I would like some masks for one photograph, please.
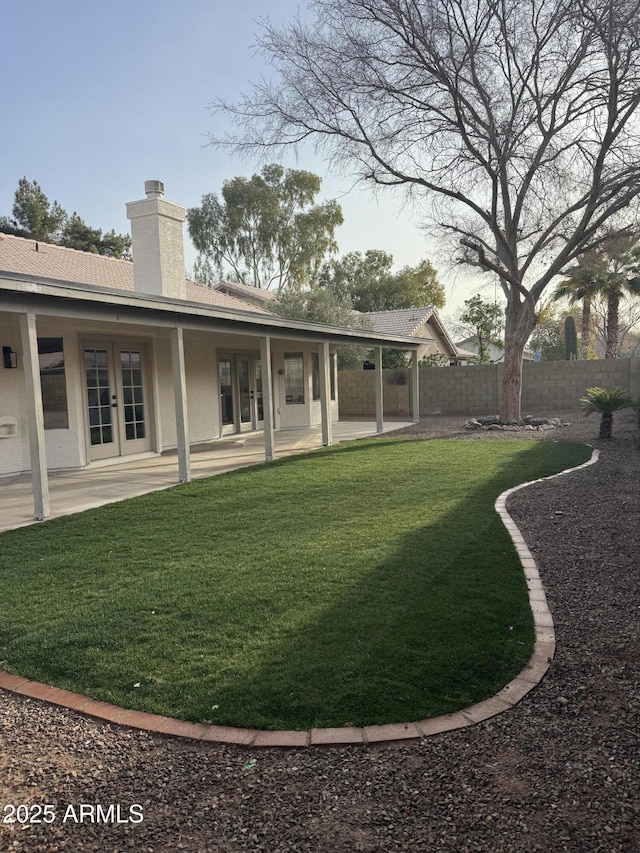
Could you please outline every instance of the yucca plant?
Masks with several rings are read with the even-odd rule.
[[[609,390],[598,387],[586,389],[586,396],[580,399],[581,405],[586,417],[596,411],[601,414],[601,419],[599,435],[599,439],[611,439],[613,418],[614,412],[634,405],[631,396],[621,387]]]

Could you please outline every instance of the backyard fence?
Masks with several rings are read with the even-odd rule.
[[[576,409],[587,388],[597,386],[606,388],[623,387],[637,400],[640,396],[640,358],[528,363],[523,364],[522,412],[529,414]],[[420,414],[473,415],[495,414],[498,410],[503,370],[503,364],[493,364],[446,368],[420,367]],[[375,371],[367,370],[339,371],[339,414],[348,417],[375,417]],[[411,416],[409,368],[383,370],[384,382],[384,413],[388,416]]]

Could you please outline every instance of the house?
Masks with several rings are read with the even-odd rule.
[[[213,285],[213,289],[221,293],[224,293],[243,302],[269,310],[271,304],[276,298],[276,294],[270,291],[244,284],[240,282],[223,281]]]
[[[177,481],[190,480],[190,447],[247,431],[263,431],[265,459],[274,457],[274,430],[320,425],[323,445],[331,444],[332,423],[338,419],[335,347],[341,343],[375,348],[378,359],[383,346],[414,350],[429,342],[398,333],[351,329],[281,318],[261,305],[240,301],[232,291],[214,290],[185,279],[183,240],[184,208],[165,199],[162,181],[147,181],[144,198],[126,205],[132,231],[133,263],[0,234],[0,343],[4,355],[0,370],[0,476],[31,472],[35,517],[49,516],[47,472],[103,465],[178,450]],[[379,382],[377,428],[382,431],[382,388]],[[414,416],[417,420],[418,370],[413,379]]]
[[[432,355],[443,354],[449,361],[449,365],[455,365],[471,355],[470,353],[461,353],[450,337],[440,319],[434,307],[427,307],[360,313],[360,317],[368,321],[368,326],[377,332],[381,332],[405,335],[416,338],[430,338],[429,342],[421,344],[417,350],[419,360]]]
[[[463,364],[476,363],[479,356],[479,351],[478,338],[474,335],[466,338],[456,343],[456,347],[460,350],[465,350],[468,356],[463,360]],[[502,363],[504,360],[504,348],[492,342],[484,344],[488,350],[490,363]],[[534,362],[534,354],[532,350],[525,346],[523,357],[523,361]]]

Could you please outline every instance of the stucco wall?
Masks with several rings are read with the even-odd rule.
[[[522,405],[523,413],[529,413],[576,408],[587,387],[599,386],[609,388],[620,386],[628,390],[634,398],[640,397],[640,358],[590,361],[527,363],[523,364],[523,384]],[[495,413],[498,408],[503,366],[494,364],[449,368],[420,367],[420,414],[482,415]],[[375,371],[354,370],[339,372],[340,414],[344,416],[364,416],[371,417],[375,415]],[[408,416],[411,411],[407,368],[384,371],[384,412],[388,415]]]
[[[318,350],[314,344],[272,341],[272,366],[274,390],[275,423],[277,428],[290,428],[316,426],[321,423],[321,403],[312,399],[312,382],[311,353]],[[284,369],[284,352],[302,352],[303,356],[305,384],[305,403],[287,404],[285,399],[284,376],[277,372]],[[338,400],[331,403],[332,421],[338,421]],[[338,383],[336,383],[336,397],[339,393]]]
[[[63,337],[68,418],[68,429],[46,429],[45,434],[47,456],[52,470],[74,468],[85,464],[85,447],[81,386],[80,341],[78,327],[70,321],[47,319],[39,319],[37,325],[38,337]],[[18,434],[14,437],[0,439],[0,475],[25,471],[30,469],[30,453],[27,420],[23,353],[18,317],[14,315],[3,315],[0,319],[0,341],[3,346],[10,346],[17,354],[18,369],[5,369],[0,365],[0,416],[15,417],[18,422]]]

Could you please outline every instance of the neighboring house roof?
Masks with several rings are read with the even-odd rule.
[[[360,313],[360,316],[370,319],[373,330],[406,335],[416,335],[425,324],[429,324],[441,337],[448,350],[449,357],[456,360],[466,357],[459,352],[446,330],[433,306],[400,309],[385,311]]]
[[[360,316],[370,319],[373,330],[408,335],[415,334],[419,327],[428,321],[434,313],[434,307],[430,307],[401,309],[385,311],[369,312],[358,312]]]
[[[458,350],[462,353],[462,348],[466,348],[467,352],[467,357],[474,358],[478,358],[479,349],[477,336],[472,335],[456,343]],[[490,355],[491,353],[493,363],[498,363],[504,360],[504,348],[490,341],[488,344]],[[523,356],[525,360],[534,361],[534,353],[529,347],[525,347]]]
[[[478,343],[478,339],[476,335],[470,335],[469,337],[455,343],[459,350],[463,347],[466,348],[471,358],[477,358],[479,350]],[[501,347],[489,340],[488,346],[491,357],[491,361],[496,365],[504,360],[504,347]],[[533,350],[525,346],[523,355],[524,361],[533,361]]]
[[[457,351],[461,359],[468,360],[474,359],[478,358],[478,353],[473,351],[462,348],[459,343],[456,346]]]
[[[276,298],[276,294],[270,291],[244,284],[244,283],[228,281],[226,280],[212,286],[214,290],[227,294],[241,300],[260,305],[265,307]]]
[[[134,275],[132,262],[27,239],[0,233],[0,272],[30,277],[71,282],[88,287],[134,292]],[[259,306],[186,279],[186,300],[214,306],[258,313],[272,313]]]

